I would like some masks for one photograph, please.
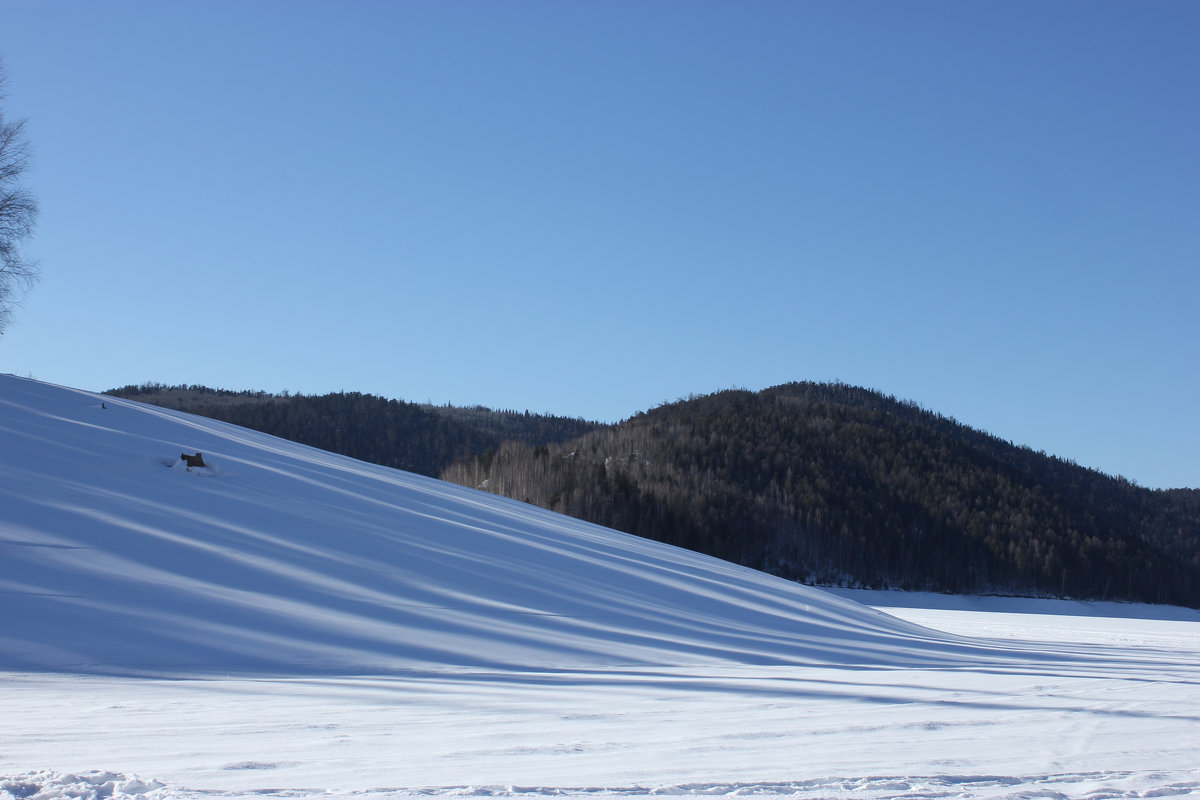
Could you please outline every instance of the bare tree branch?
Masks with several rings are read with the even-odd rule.
[[[7,122],[0,106],[0,335],[4,332],[23,296],[35,283],[40,273],[37,263],[23,258],[18,245],[32,235],[38,213],[37,201],[32,194],[19,183],[29,166],[31,150],[24,133],[25,120]],[[6,77],[3,63],[0,59],[0,102],[6,98],[4,88]]]

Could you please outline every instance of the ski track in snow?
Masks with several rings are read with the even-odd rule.
[[[286,797],[298,798],[783,796],[811,798],[1108,798],[1200,795],[1200,612],[1128,605],[816,590],[449,484],[365,464],[198,417],[0,375],[0,776],[0,800],[142,800]],[[201,450],[211,467],[186,471],[175,456]]]

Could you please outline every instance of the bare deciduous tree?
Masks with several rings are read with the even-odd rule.
[[[30,147],[24,134],[25,120],[11,122],[6,119],[0,106],[0,335],[4,332],[10,320],[14,307],[39,276],[37,263],[24,259],[17,246],[32,234],[38,211],[37,201],[19,182],[29,165]],[[6,76],[3,63],[0,60],[0,102],[6,97],[4,87]]]

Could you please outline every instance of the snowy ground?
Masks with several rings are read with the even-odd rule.
[[[1121,624],[1107,653],[1096,650],[1101,624],[1079,634],[1078,618],[1043,614],[1038,636],[1058,650],[1083,656],[1076,662],[1051,666],[1041,663],[998,669],[863,669],[771,666],[594,670],[538,673],[446,671],[385,677],[317,677],[282,679],[160,680],[37,674],[7,675],[0,683],[0,704],[5,716],[0,775],[40,768],[70,772],[100,767],[164,781],[173,796],[289,794],[382,795],[446,794],[461,795],[559,794],[609,796],[640,794],[777,794],[810,797],[1128,797],[1200,794],[1200,622],[1148,621],[1138,643]],[[1002,630],[989,612],[955,612],[960,631],[975,622],[992,632]],[[55,797],[57,774],[33,779]],[[1009,628],[1002,635],[1022,636],[1022,627]]]
[[[525,796],[769,795],[844,798],[1200,796],[1200,613],[1185,609],[1010,599],[818,591],[427,479],[372,467],[212,422],[0,375],[0,777],[0,800],[90,798]],[[199,448],[216,469],[188,472],[171,457]]]

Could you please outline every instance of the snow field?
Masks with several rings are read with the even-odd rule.
[[[1200,670],[1181,661],[1198,656],[1194,641],[1178,653],[1180,663],[1146,662],[1141,669],[1020,670],[836,669],[772,667],[636,670],[524,674],[465,671],[376,677],[322,677],[264,680],[160,680],[52,675],[6,675],[0,685],[0,703],[7,715],[0,775],[49,764],[79,774],[87,764],[110,764],[130,775],[154,776],[177,797],[274,795],[372,797],[532,795],[594,796],[744,794],[812,797],[1139,797],[1200,794],[1200,771],[1196,767],[1200,704],[1194,691]]]

